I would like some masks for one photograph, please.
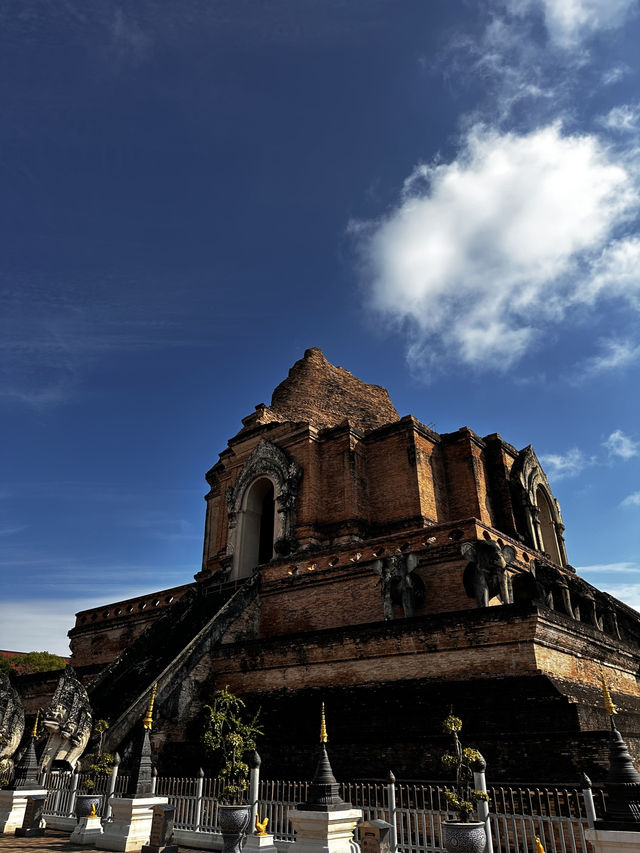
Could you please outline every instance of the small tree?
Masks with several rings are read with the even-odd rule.
[[[103,745],[104,733],[109,727],[108,721],[101,719],[95,722],[93,730],[93,734],[99,734],[98,748],[97,751],[86,753],[83,757],[82,763],[83,767],[93,774],[107,774],[111,772],[114,762],[114,754],[103,752]],[[91,793],[95,786],[95,780],[91,778],[82,783],[87,793]]]
[[[16,654],[0,659],[0,671],[6,672],[10,676],[52,671],[57,671],[65,668],[66,664],[65,660],[59,656],[46,651],[33,651],[22,654]]]
[[[19,674],[36,673],[42,672],[57,671],[65,668],[66,664],[65,660],[61,657],[46,651],[33,651],[21,655],[15,656],[10,659],[13,667]]]
[[[468,822],[475,808],[475,804],[481,800],[488,801],[488,796],[486,792],[478,790],[474,791],[470,790],[474,770],[483,770],[485,765],[483,757],[478,750],[471,748],[463,748],[457,736],[462,727],[462,720],[451,713],[443,722],[443,732],[453,737],[453,751],[444,753],[440,759],[446,768],[455,770],[456,776],[455,791],[445,791],[445,797],[450,808],[458,813],[462,822]]]
[[[213,704],[204,706],[205,722],[201,743],[218,776],[223,778],[222,801],[237,803],[241,800],[248,786],[249,767],[244,756],[256,748],[256,738],[263,734],[259,724],[259,710],[252,719],[246,719],[245,703],[230,692],[226,686],[214,693]]]

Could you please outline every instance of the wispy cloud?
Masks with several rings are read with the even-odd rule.
[[[640,491],[628,495],[621,503],[621,506],[628,507],[640,507]]]
[[[608,86],[613,85],[619,82],[631,73],[631,69],[626,64],[616,64],[616,65],[607,70],[603,75],[601,81],[604,86]]]
[[[195,528],[194,524],[185,519],[177,518],[166,512],[158,510],[128,513],[124,523],[133,528],[147,531],[155,538],[170,541],[193,540],[200,540],[202,536],[200,528]]]
[[[151,53],[153,43],[150,34],[142,28],[141,24],[136,20],[121,7],[116,7],[109,28],[112,40],[112,46],[117,67],[132,64],[137,65],[147,60]]]
[[[638,455],[640,451],[638,443],[622,432],[622,430],[618,429],[611,433],[603,444],[611,456],[619,457],[626,460]]]
[[[548,454],[540,456],[540,460],[548,476],[552,479],[556,480],[578,476],[583,470],[591,465],[595,464],[595,458],[585,456],[582,451],[577,448],[572,448],[564,454]]]
[[[589,357],[578,367],[574,377],[576,382],[599,374],[631,365],[640,359],[640,345],[628,340],[606,339],[600,342],[601,353]]]
[[[0,401],[39,409],[55,406],[72,399],[95,364],[106,357],[153,349],[177,347],[193,348],[210,345],[204,338],[187,335],[176,311],[168,306],[155,304],[151,314],[142,287],[137,295],[121,293],[121,283],[97,281],[83,289],[71,281],[59,287],[24,281],[19,287],[8,284],[0,293]]]
[[[19,525],[17,526],[0,528],[0,536],[10,536],[21,532],[26,529],[26,525]]]
[[[640,106],[637,104],[633,105],[625,104],[612,108],[605,116],[601,117],[600,122],[603,126],[611,130],[628,133],[635,132],[639,129],[640,115]]]
[[[576,567],[578,572],[581,574],[587,573],[596,574],[629,573],[640,573],[640,564],[632,561],[624,561],[605,564],[594,564]]]
[[[640,563],[636,561],[624,561],[615,563],[586,565],[577,567],[578,573],[583,577],[604,591],[630,606],[640,610],[640,583],[629,583],[628,575],[640,575]]]

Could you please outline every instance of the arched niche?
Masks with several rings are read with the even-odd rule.
[[[563,535],[564,527],[559,504],[553,496],[546,476],[531,446],[521,450],[511,469],[511,487],[518,524],[519,531],[528,545],[548,555],[552,562],[560,566],[566,565],[567,561]]]
[[[280,448],[262,438],[257,447],[245,463],[233,487],[227,490],[228,527],[227,546],[227,559],[231,569],[231,579],[238,579],[250,576],[257,566],[267,562],[277,555],[289,553],[297,547],[295,533],[297,496],[301,470]]]
[[[536,490],[536,503],[538,510],[538,517],[542,542],[542,546],[541,550],[547,553],[552,561],[559,565],[564,565],[559,547],[557,530],[551,503],[545,489],[540,484]]]
[[[274,484],[269,477],[259,477],[246,490],[239,513],[236,555],[236,576],[240,578],[249,576],[255,567],[271,560],[274,555],[275,527],[275,495]]]

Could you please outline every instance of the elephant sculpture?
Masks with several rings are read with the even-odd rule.
[[[509,545],[501,546],[495,541],[464,542],[461,547],[462,555],[470,561],[463,575],[463,583],[468,596],[476,599],[478,607],[487,607],[491,598],[499,596],[503,604],[513,604],[513,595],[510,576],[506,566],[517,558],[515,549]]]
[[[405,618],[415,616],[416,606],[421,604],[424,598],[424,586],[422,581],[418,576],[413,574],[419,562],[417,554],[412,553],[404,554],[399,550],[395,554],[374,562],[372,568],[379,577],[378,585],[380,586],[383,603],[383,611],[385,620],[390,620],[394,618],[394,604],[401,604]]]

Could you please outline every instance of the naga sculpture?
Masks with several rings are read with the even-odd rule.
[[[0,672],[0,777],[10,776],[12,768],[11,758],[19,747],[24,731],[25,725],[24,710],[18,693],[11,684],[8,676]]]
[[[49,771],[55,761],[66,761],[73,768],[87,745],[92,729],[92,713],[87,693],[71,666],[67,666],[60,678],[49,707],[43,714],[43,725],[49,732],[41,761],[43,771]]]
[[[517,558],[515,549],[509,545],[501,546],[495,541],[464,542],[460,547],[463,555],[470,562],[463,574],[463,583],[468,596],[476,599],[478,607],[487,607],[491,598],[499,596],[503,604],[513,604],[513,596],[510,576],[506,566]]]

